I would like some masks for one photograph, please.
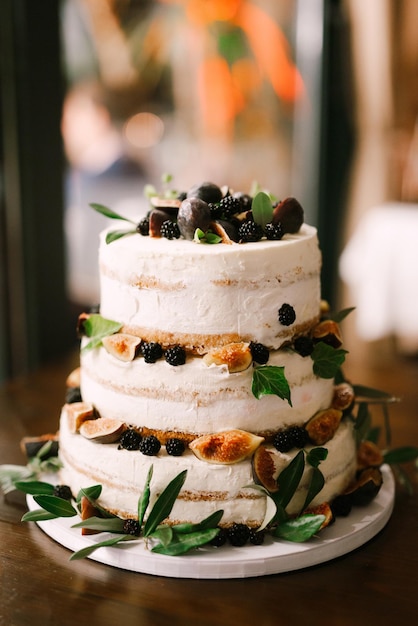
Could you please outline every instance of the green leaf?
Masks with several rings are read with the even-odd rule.
[[[303,506],[301,510],[304,511],[309,505],[316,496],[322,489],[325,483],[324,477],[322,473],[317,466],[312,467],[312,471],[307,493],[305,501]]]
[[[73,525],[72,524],[72,528],[85,528],[102,532],[106,531],[110,532],[123,533],[124,524],[124,520],[120,518],[116,517],[108,518],[102,518],[93,516]]]
[[[172,527],[165,525],[161,525],[149,536],[159,541],[165,547],[169,545],[173,538],[174,534]]]
[[[150,498],[150,483],[152,478],[153,472],[153,465],[151,465],[148,472],[143,492],[138,502],[138,523],[141,528],[143,522],[145,513],[148,507],[149,502]]]
[[[51,495],[35,495],[34,500],[37,504],[47,511],[59,517],[71,517],[77,515],[76,509],[72,506],[70,502],[58,497]]]
[[[314,374],[319,377],[327,379],[334,378],[340,367],[344,362],[347,351],[342,349],[336,349],[329,345],[323,342],[318,342],[315,346],[310,358],[314,361],[313,366]]]
[[[305,456],[303,450],[300,450],[296,456],[293,459],[290,464],[281,471],[277,479],[279,490],[277,493],[272,495],[276,503],[279,503],[284,509],[288,505],[294,494],[299,484],[302,477],[305,465]]]
[[[150,198],[158,195],[155,186],[151,184],[146,184],[143,191],[145,197]]]
[[[263,365],[265,366],[257,366],[253,368],[252,393],[258,400],[265,395],[276,395],[283,399],[288,401],[289,405],[292,406],[291,399],[291,394],[289,385],[284,373],[284,367],[272,366]]]
[[[303,542],[311,538],[320,528],[325,519],[325,515],[316,515],[306,514],[294,519],[289,520],[282,523],[275,529],[274,536],[288,541],[297,542]]]
[[[98,484],[85,488],[81,488],[77,495],[76,502],[80,502],[82,497],[85,496],[94,507],[96,505],[95,501],[100,497],[102,490],[102,485]]]
[[[20,480],[26,480],[34,478],[34,472],[26,466],[22,466],[10,464],[5,464],[0,466],[0,487],[4,494],[8,494],[16,489],[15,483]]]
[[[328,449],[323,447],[315,447],[310,450],[307,454],[306,459],[309,465],[313,467],[318,467],[320,463],[326,459],[328,455]]]
[[[130,541],[135,540],[138,538],[131,535],[117,535],[106,540],[96,543],[90,545],[76,552],[71,555],[70,560],[79,560],[84,558],[88,556],[92,553],[99,548],[104,547],[109,547],[125,541]]]
[[[91,338],[91,341],[82,348],[83,353],[88,351],[100,345],[103,338],[116,333],[122,328],[122,324],[118,322],[104,318],[99,314],[92,314],[84,321],[83,328],[87,337]]]
[[[48,483],[39,481],[16,481],[15,488],[27,494],[34,495],[53,495],[54,491],[54,486]]]
[[[222,239],[220,236],[210,231],[205,232],[198,228],[194,232],[194,241],[197,243],[216,244],[221,243]]]
[[[418,458],[418,448],[411,446],[404,446],[386,452],[383,454],[384,462],[390,465],[393,464],[404,463],[412,461]]]
[[[90,205],[89,206],[99,213],[103,215],[108,218],[120,220],[127,221],[131,223],[135,223],[130,219],[122,216],[118,214],[109,208],[101,204],[95,203],[90,203]]]
[[[46,521],[54,519],[57,519],[58,516],[52,513],[45,511],[45,509],[35,509],[37,510],[30,511],[24,514],[21,519],[22,522],[27,522],[31,521],[33,522]]]
[[[368,402],[360,402],[358,406],[357,417],[356,417],[354,426],[357,444],[366,439],[366,438],[371,426],[371,417],[368,406]]]
[[[181,534],[175,536],[175,539],[166,546],[159,544],[151,549],[153,552],[170,556],[177,556],[185,553],[193,549],[201,546],[209,542],[217,536],[219,532],[219,528],[210,528],[205,530],[199,531],[185,535]]]
[[[158,497],[149,515],[144,527],[144,536],[146,537],[150,535],[164,519],[168,516],[183,485],[188,471],[186,469],[174,478]]]
[[[253,217],[254,221],[258,224],[263,228],[265,228],[266,224],[272,221],[273,213],[273,208],[272,204],[271,199],[268,194],[260,190],[253,199],[251,207]]]
[[[261,525],[258,529],[259,531],[263,530],[276,518],[277,510],[277,506],[273,498],[272,498],[269,493],[266,497],[266,508],[264,518]]]
[[[172,527],[176,534],[186,534],[191,532],[195,532],[200,530],[204,530],[208,528],[213,528],[217,527],[223,515],[224,511],[222,510],[218,510],[200,522],[198,523],[184,523],[175,525]]]
[[[339,323],[345,319],[350,313],[354,311],[356,307],[351,307],[344,309],[331,316],[331,319],[337,323]]]
[[[109,231],[106,235],[106,239],[105,237],[106,244],[109,244],[117,240],[129,235],[136,234],[137,230],[116,230],[114,231]]]

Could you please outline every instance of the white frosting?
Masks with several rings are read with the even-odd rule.
[[[156,497],[178,473],[187,468],[188,472],[185,483],[170,516],[171,521],[199,522],[216,509],[224,509],[223,523],[238,522],[256,524],[261,524],[265,515],[266,500],[260,491],[246,487],[254,484],[251,458],[232,465],[213,464],[197,459],[189,449],[180,457],[169,457],[163,447],[157,456],[149,457],[137,451],[118,450],[118,444],[102,444],[91,442],[79,434],[70,433],[63,411],[60,427],[60,454],[65,464],[60,479],[70,486],[75,494],[83,487],[97,483],[104,486],[99,503],[124,517],[136,515],[138,501],[144,487],[149,468],[153,464],[153,477],[151,483],[152,504]],[[331,500],[345,489],[354,476],[356,461],[356,454],[351,422],[342,422],[334,438],[325,445],[328,450],[328,458],[319,465],[325,479],[325,485],[313,502],[311,506]],[[305,472],[297,492],[287,508],[289,514],[299,513],[303,504],[312,469],[306,463]],[[275,451],[277,465],[282,470],[294,457],[298,450],[285,454]],[[209,494],[211,499],[204,499]]]
[[[246,340],[252,339],[277,350],[293,333],[293,327],[310,323],[318,317],[320,304],[320,278],[321,256],[318,245],[316,228],[304,224],[296,235],[287,235],[280,241],[263,241],[245,244],[200,244],[182,239],[174,240],[146,237],[136,234],[125,237],[109,244],[104,243],[106,233],[102,233],[99,254],[101,282],[101,312],[102,316],[142,330],[176,334],[206,335],[233,334]],[[285,302],[295,309],[296,317],[294,325],[287,327],[278,323],[278,310]]]
[[[252,392],[253,366],[242,372],[230,373],[226,365],[207,367],[201,357],[188,356],[185,365],[171,366],[162,359],[153,364],[146,363],[141,356],[129,363],[120,361],[101,347],[82,355],[81,386],[83,400],[93,403],[101,416],[115,418],[134,426],[145,426],[152,429],[181,431],[201,434],[236,428],[252,432],[274,431],[292,425],[302,425],[319,410],[327,408],[331,405],[333,390],[333,380],[317,378],[313,373],[311,357],[301,357],[290,349],[282,349],[271,353],[268,365],[283,366],[285,375],[290,387],[292,405],[275,395],[271,395],[256,399]]]

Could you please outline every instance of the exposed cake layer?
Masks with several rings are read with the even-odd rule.
[[[313,374],[313,360],[309,357],[303,357],[287,348],[271,352],[268,365],[282,366],[291,391],[291,404],[276,395],[266,395],[258,400],[252,393],[253,365],[240,372],[230,373],[227,365],[206,365],[201,357],[188,355],[184,365],[173,367],[163,359],[151,364],[139,357],[130,362],[122,362],[101,347],[81,355],[81,389],[83,400],[92,403],[102,417],[116,418],[132,426],[154,430],[160,439],[164,439],[164,432],[194,436],[237,428],[265,436],[292,425],[303,425],[319,410],[328,408],[331,404],[334,384],[332,379],[319,378]]]
[[[141,495],[149,468],[153,464],[153,475],[151,483],[151,493],[154,500],[174,477],[186,468],[188,472],[186,480],[169,518],[170,523],[185,522],[199,522],[212,512],[221,509],[225,511],[221,523],[226,525],[236,521],[253,526],[261,525],[266,509],[266,499],[262,492],[248,487],[254,483],[252,460],[247,459],[231,465],[214,464],[199,460],[189,449],[180,457],[170,457],[163,447],[157,456],[149,457],[138,452],[118,448],[118,444],[103,444],[91,442],[79,434],[71,434],[63,412],[60,427],[60,455],[65,465],[61,472],[61,480],[70,486],[75,494],[81,488],[93,484],[100,484],[104,487],[99,501],[102,506],[123,517],[136,517],[138,500]],[[356,466],[356,454],[351,422],[343,421],[332,439],[324,445],[328,450],[328,457],[319,465],[325,479],[325,486],[312,502],[312,506],[330,501],[344,490],[353,479]],[[307,464],[299,488],[287,508],[290,515],[300,513],[305,497],[310,478],[311,468]],[[297,452],[280,453],[270,446],[275,456],[276,474],[288,465]]]
[[[316,229],[304,224],[296,235],[287,234],[279,241],[261,241],[248,244],[200,244],[182,239],[170,240],[164,238],[144,237],[137,233],[106,245],[104,232],[101,237],[99,257],[101,284],[101,316],[121,322],[126,331],[138,335],[147,341],[158,341],[164,345],[181,344],[201,354],[213,347],[236,341],[257,341],[272,349],[277,349],[297,334],[305,333],[318,320],[320,308],[320,279],[321,257],[318,245]],[[296,315],[295,321],[287,326],[278,321],[278,311],[283,304],[291,305]]]

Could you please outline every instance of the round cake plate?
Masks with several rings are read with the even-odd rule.
[[[365,544],[384,528],[390,517],[393,509],[395,492],[395,484],[392,472],[388,466],[383,466],[383,484],[376,498],[367,507],[355,507],[348,517],[339,517],[336,522],[317,536],[304,543],[296,543],[280,540],[274,540],[268,536],[262,546],[249,545],[241,547],[223,546],[222,548],[204,547],[182,556],[175,557],[156,554],[147,549],[142,541],[124,543],[111,547],[101,547],[87,558],[118,568],[140,573],[179,578],[212,579],[245,578],[293,571],[326,562],[346,554]],[[102,533],[95,535],[81,535],[80,529],[70,528],[74,523],[74,518],[59,518],[36,523],[46,534],[66,548],[76,551],[113,536],[109,533]],[[32,497],[28,495],[27,500],[30,511],[39,507]]]

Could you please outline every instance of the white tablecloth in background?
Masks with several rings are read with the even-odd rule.
[[[380,206],[372,209],[365,214],[341,255],[339,267],[342,280],[348,285],[356,312],[357,332],[361,338],[371,341],[394,335],[409,340],[415,349],[418,345],[418,204],[393,203]]]

